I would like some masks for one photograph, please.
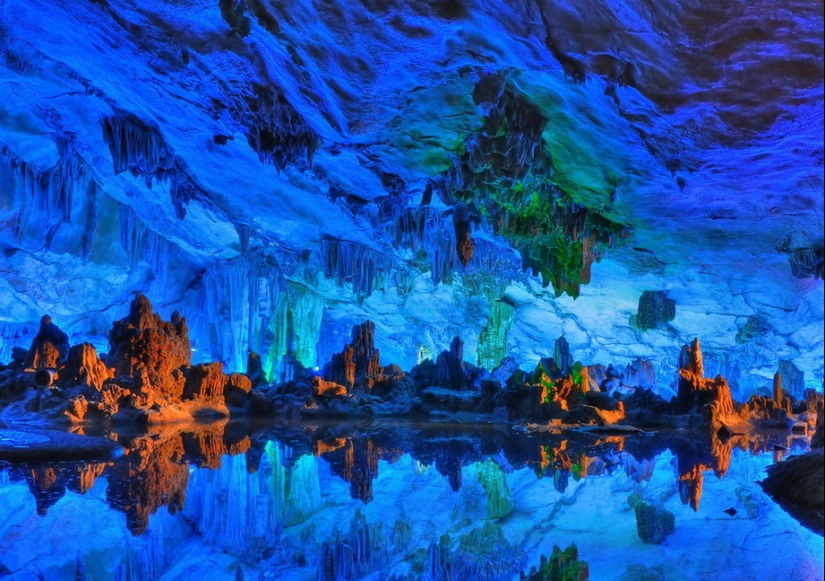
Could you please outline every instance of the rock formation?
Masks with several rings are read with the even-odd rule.
[[[643,291],[638,303],[638,313],[636,316],[636,325],[643,331],[654,329],[664,326],[675,318],[675,301],[669,298],[665,292],[661,291]]]
[[[447,388],[457,391],[464,389],[467,378],[466,366],[464,360],[464,349],[463,342],[460,337],[455,337],[451,342],[449,350],[440,353],[436,361],[436,386]]]
[[[69,337],[54,323],[49,315],[45,315],[41,318],[39,331],[32,342],[26,362],[26,366],[37,369],[55,369],[66,360],[69,350]]]
[[[825,471],[825,440],[823,437],[825,424],[821,421],[811,441],[811,450],[803,455],[792,457],[768,467],[768,477],[760,483],[763,489],[785,510],[805,526],[822,535],[825,530]]]
[[[107,366],[99,357],[94,346],[88,343],[71,346],[65,367],[61,368],[57,383],[64,389],[73,386],[84,385],[97,391],[101,391],[106,381],[114,378],[115,370]]]
[[[642,542],[648,544],[661,544],[667,536],[674,532],[675,528],[675,518],[673,513],[669,511],[661,504],[654,504],[641,500],[636,503],[634,508],[637,522],[637,533]]]
[[[558,546],[554,546],[550,557],[541,554],[539,568],[532,567],[527,576],[522,572],[519,577],[521,581],[587,581],[589,577],[589,568],[586,562],[579,559],[578,550],[575,544],[562,551]]]
[[[371,440],[363,438],[347,439],[343,445],[332,450],[325,451],[320,454],[330,465],[332,472],[338,475],[345,481],[349,483],[352,498],[361,500],[363,502],[370,502],[373,498],[372,482],[378,476],[378,468],[379,450]]]
[[[371,389],[373,379],[379,372],[379,352],[374,346],[375,325],[370,320],[364,323],[353,327],[351,343],[347,344],[342,352],[333,355],[332,360],[324,369],[323,375],[325,379],[342,385],[349,389],[357,388],[367,390]]]
[[[261,359],[253,352],[248,353],[248,374],[225,373],[222,362],[192,364],[187,320],[175,311],[170,322],[160,318],[145,295],[136,295],[127,317],[114,323],[110,336],[110,354],[99,358],[91,344],[74,345],[57,369],[27,370],[22,365],[30,352],[56,358],[60,352],[46,339],[59,336],[52,322],[45,320],[29,352],[17,351],[18,358],[0,370],[0,398],[9,403],[3,413],[49,417],[61,416],[76,424],[89,421],[158,423],[202,416],[225,416],[233,413],[288,417],[420,416],[458,414],[465,420],[481,415],[516,422],[529,422],[533,429],[560,429],[575,426],[606,426],[629,423],[642,427],[708,427],[711,437],[721,441],[755,427],[807,433],[823,415],[823,396],[812,389],[804,391],[802,399],[796,399],[782,388],[782,374],[775,375],[773,397],[755,395],[742,405],[734,400],[725,377],[704,378],[704,362],[698,338],[681,349],[676,396],[669,403],[656,393],[656,371],[648,360],[637,358],[628,365],[585,365],[575,360],[564,336],[555,341],[553,357],[542,358],[529,374],[507,359],[492,374],[464,360],[464,344],[459,336],[433,360],[426,358],[407,373],[396,364],[381,366],[375,342],[375,326],[370,320],[353,327],[351,341],[325,365],[321,374],[302,368],[286,383],[267,385]],[[685,477],[684,489],[700,487],[699,475]]]
[[[735,407],[727,381],[721,376],[712,379],[704,377],[704,367],[700,343],[697,337],[690,346],[684,346],[680,355],[680,363],[677,398],[674,411],[681,414],[690,413],[701,413],[714,432],[720,430],[727,424],[736,426],[743,421]]]
[[[246,409],[253,383],[248,376],[239,373],[225,374],[221,362],[191,365],[191,351],[187,321],[177,312],[172,313],[171,321],[165,321],[157,314],[146,296],[138,294],[131,303],[129,315],[115,323],[110,333],[110,352],[100,358],[91,344],[85,343],[69,347],[67,338],[46,315],[27,355],[29,361],[42,369],[25,369],[21,360],[0,375],[0,398],[7,400],[11,415],[38,414],[42,419],[63,417],[73,423],[92,421],[163,422],[190,418],[197,414],[227,415],[230,407],[236,411]],[[261,384],[262,370],[257,370],[256,381]],[[29,387],[38,387],[34,394]]]
[[[117,376],[136,376],[145,370],[150,384],[159,397],[173,401],[179,400],[183,396],[185,377],[177,370],[191,363],[191,348],[188,336],[188,327],[185,319],[175,312],[171,322],[163,321],[160,316],[153,312],[153,308],[147,297],[139,293],[131,303],[129,315],[120,321],[116,321],[109,335],[110,349],[106,362],[115,368]]]

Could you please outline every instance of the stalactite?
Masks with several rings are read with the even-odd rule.
[[[269,329],[272,337],[267,364],[269,376],[275,381],[282,382],[290,380],[289,369],[285,364],[284,356],[291,355],[306,368],[314,368],[317,363],[317,347],[325,304],[325,300],[304,285],[288,281],[283,289],[274,300],[277,304],[272,307],[273,315],[269,322]]]
[[[168,274],[170,262],[179,255],[177,247],[155,231],[150,228],[139,218],[131,207],[123,204],[119,204],[118,212],[120,231],[120,245],[132,265],[138,264],[142,262],[148,265],[155,279],[165,280]]]
[[[0,192],[5,193],[0,199],[0,216],[7,213],[6,221],[12,224],[19,243],[25,246],[27,241],[32,241],[37,248],[57,246],[63,251],[72,252],[85,259],[88,255],[96,232],[98,211],[96,195],[97,185],[86,163],[77,153],[71,140],[61,138],[56,145],[61,156],[53,167],[46,169],[38,168],[18,158],[7,148],[0,149]],[[83,236],[76,236],[73,226],[85,228]]]
[[[19,347],[30,342],[32,337],[36,335],[39,327],[39,323],[13,323],[0,321],[0,364],[11,362],[12,356],[12,351],[15,347]]]
[[[127,113],[121,113],[102,118],[103,135],[112,156],[114,173],[119,174],[128,171],[133,175],[143,179],[147,187],[151,189],[154,183],[167,183],[172,204],[179,219],[183,219],[186,214],[186,205],[201,194],[200,190],[186,172],[183,165],[170,149],[157,129],[149,126],[134,115]]]
[[[393,259],[385,253],[377,251],[360,244],[347,241],[326,238],[321,241],[320,250],[324,276],[328,279],[336,281],[339,286],[351,285],[352,291],[360,301],[369,296],[377,289],[386,287],[393,270]]]
[[[276,93],[268,87],[256,84],[253,88],[254,95],[249,98],[249,108],[244,111],[239,111],[237,115],[240,121],[248,128],[247,137],[249,144],[257,153],[260,160],[264,163],[272,164],[280,171],[290,164],[299,163],[305,159],[307,165],[311,165],[313,156],[319,144],[319,137],[281,93]]]
[[[243,260],[215,264],[208,268],[203,280],[205,290],[206,316],[209,323],[209,337],[213,355],[221,358],[232,371],[243,370],[246,364],[250,313],[248,297],[250,286],[250,271],[248,263]]]

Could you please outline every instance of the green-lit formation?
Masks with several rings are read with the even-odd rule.
[[[581,285],[590,282],[590,267],[626,228],[575,201],[571,193],[560,186],[552,156],[543,135],[546,126],[553,123],[537,107],[498,76],[492,76],[479,82],[474,93],[475,102],[488,109],[480,129],[466,139],[456,166],[447,172],[443,180],[447,194],[470,209],[471,213],[490,223],[495,234],[502,236],[522,253],[524,268],[541,274],[544,285],[552,283],[557,296],[565,292],[574,298],[579,295]]]
[[[486,369],[495,369],[507,355],[507,335],[515,315],[515,307],[503,301],[494,301],[490,307],[488,322],[480,334],[477,348],[478,365]]]
[[[566,549],[562,551],[557,545],[553,547],[552,553],[548,559],[545,555],[541,556],[539,569],[532,568],[529,575],[521,574],[519,578],[523,581],[585,581],[589,579],[589,567],[585,561],[578,560],[578,549],[574,543]]]

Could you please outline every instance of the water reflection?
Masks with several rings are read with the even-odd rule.
[[[175,558],[157,548],[193,544],[227,569],[221,572],[280,571],[272,578],[357,579],[376,571],[381,579],[510,579],[549,552],[553,544],[579,543],[580,557],[599,569],[599,560],[626,558],[583,551],[590,541],[610,521],[640,526],[629,507],[654,499],[658,506],[673,495],[705,520],[735,519],[736,509],[724,514],[720,502],[738,506],[746,519],[765,518],[754,481],[763,476],[764,465],[805,445],[804,441],[767,433],[722,439],[703,433],[662,433],[654,435],[582,432],[524,434],[507,426],[377,423],[363,425],[332,423],[257,426],[241,423],[219,423],[141,433],[109,433],[123,449],[121,457],[105,462],[0,463],[0,490],[23,482],[34,499],[34,511],[45,520],[64,496],[99,495],[111,509],[125,515],[125,527],[134,539],[147,537],[151,551],[137,541],[105,541],[118,546],[137,547],[151,557],[107,557],[113,562],[97,568],[119,578],[145,579],[172,566]],[[700,515],[708,473],[724,481],[736,460],[743,465],[725,500],[714,501],[712,512]],[[0,524],[0,550],[22,565],[41,557],[23,554],[29,549]],[[821,565],[821,549],[809,549],[805,530],[794,530],[814,570]],[[631,555],[641,551],[639,537],[616,525]],[[679,515],[674,536],[655,549],[659,560],[667,562],[668,543],[679,544]],[[588,479],[603,493],[582,503]],[[80,558],[88,570],[90,556],[51,557],[63,565]],[[758,469],[746,462],[748,456],[758,460]],[[556,540],[555,530],[565,530],[564,538]],[[600,552],[611,551],[602,538]]]
[[[188,428],[167,427],[147,433],[113,432],[108,435],[123,447],[123,454],[110,462],[70,462],[0,463],[0,469],[6,468],[10,482],[25,481],[35,499],[38,514],[42,516],[69,491],[84,494],[93,487],[98,478],[105,477],[108,483],[106,499],[110,507],[125,514],[128,529],[134,535],[140,535],[145,531],[150,515],[165,505],[173,515],[183,507],[190,475],[190,466],[214,469],[220,468],[222,457],[247,452],[252,444],[248,429],[241,424],[218,423],[193,425]]]

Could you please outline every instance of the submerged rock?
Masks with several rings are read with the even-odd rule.
[[[637,533],[642,542],[648,544],[661,544],[667,536],[674,532],[675,528],[675,515],[660,504],[653,504],[649,502],[641,500],[634,507],[637,525]]]
[[[555,545],[549,559],[545,555],[541,555],[539,568],[532,567],[528,575],[521,572],[520,581],[587,581],[589,577],[589,568],[587,563],[579,559],[578,550],[575,543],[563,551]]]

